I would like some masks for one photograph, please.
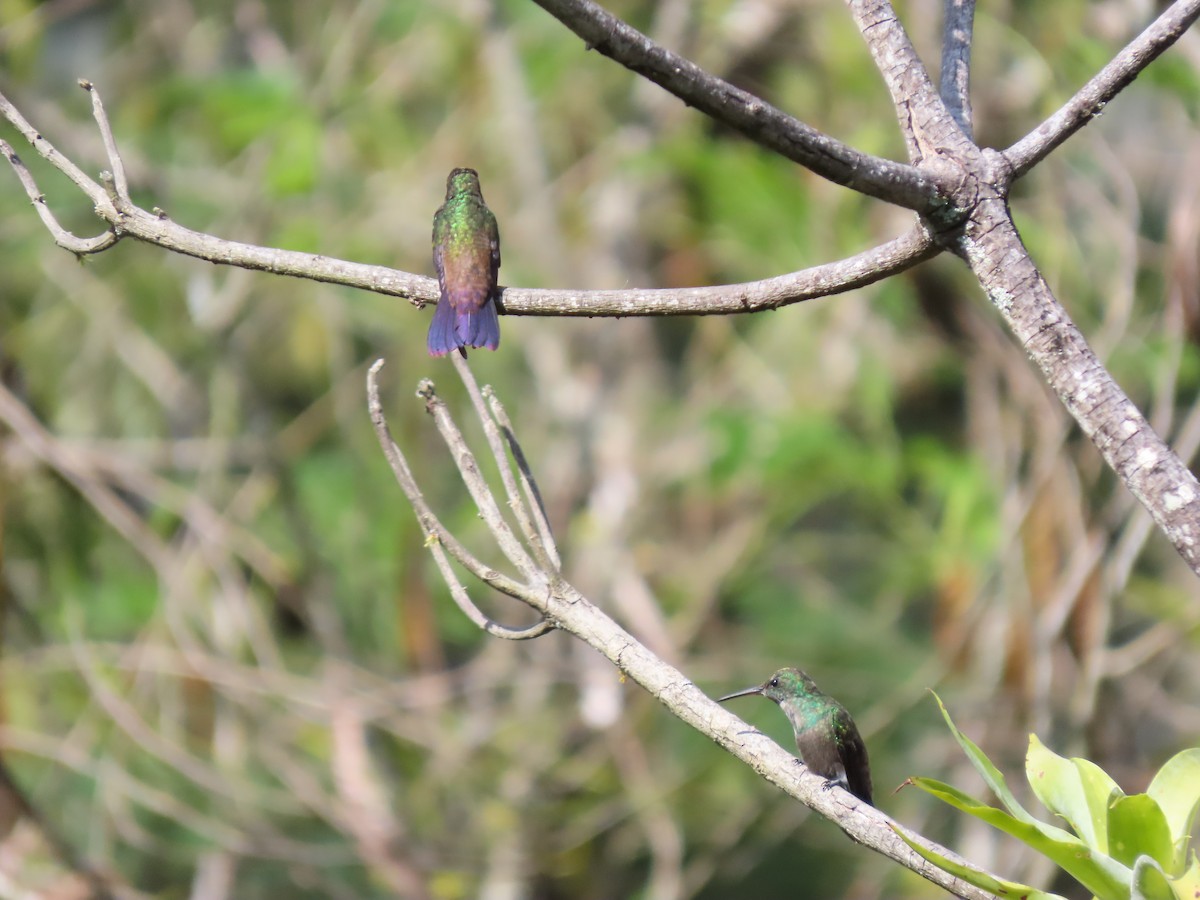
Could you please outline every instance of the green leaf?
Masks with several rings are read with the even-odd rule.
[[[1174,845],[1174,857],[1167,871],[1174,872],[1181,871],[1185,863],[1191,829],[1200,805],[1200,748],[1194,748],[1177,753],[1157,772],[1146,793],[1157,802],[1165,817]]]
[[[1008,789],[1005,778],[976,744],[960,732],[954,724],[946,708],[934,691],[934,696],[949,727],[969,760],[983,778],[986,784],[1014,817],[1023,822],[1033,825],[1041,824],[1038,820],[1025,810]]]
[[[1172,866],[1174,854],[1173,841],[1163,812],[1156,801],[1146,793],[1118,798],[1111,806],[1108,819],[1109,851],[1113,858],[1126,865],[1131,865],[1145,857],[1149,857],[1165,869]]]
[[[1109,852],[1108,826],[1109,806],[1112,795],[1121,793],[1114,781],[1097,766],[1084,759],[1068,760],[1045,747],[1035,735],[1031,734],[1026,761],[1026,774],[1033,791],[1048,810],[1066,820],[1078,836],[1091,848],[1103,853]]]
[[[1050,859],[1102,900],[1128,897],[1131,870],[1105,854],[1097,853],[1067,831],[1039,821],[1028,822],[1018,819],[1002,810],[984,804],[952,786],[928,778],[917,777],[910,779],[912,784],[951,805],[1019,839],[1038,852]]]
[[[1090,760],[1083,758],[1074,758],[1072,761],[1078,773],[1087,798],[1089,811],[1097,832],[1097,849],[1108,853],[1109,836],[1107,834],[1108,824],[1108,807],[1116,797],[1124,796],[1123,791],[1106,772]]]
[[[896,834],[911,848],[930,863],[972,885],[1001,897],[1012,897],[1021,900],[1065,900],[1060,895],[1039,891],[1027,885],[998,878],[989,873],[971,868],[964,864],[944,856],[910,839],[903,830],[893,823],[889,823]]]
[[[1191,859],[1191,864],[1181,876],[1170,880],[1175,895],[1182,900],[1194,900],[1200,896],[1200,861],[1193,855]]]
[[[1177,900],[1176,893],[1168,881],[1167,877],[1155,861],[1146,856],[1139,857],[1134,866],[1130,894],[1131,900]]]

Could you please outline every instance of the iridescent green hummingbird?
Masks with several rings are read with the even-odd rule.
[[[448,175],[445,201],[435,214],[433,224],[433,255],[440,288],[440,297],[435,309],[427,339],[428,352],[434,356],[442,356],[457,348],[465,359],[467,347],[497,349],[500,338],[496,302],[498,270],[501,262],[497,221],[483,199],[477,172],[469,168],[456,168]]]
[[[867,751],[855,724],[849,713],[839,702],[823,693],[806,673],[795,668],[782,668],[762,684],[721,697],[718,702],[749,695],[762,695],[778,703],[792,724],[801,761],[814,773],[827,779],[827,787],[837,784],[867,803],[873,805],[871,780]]]

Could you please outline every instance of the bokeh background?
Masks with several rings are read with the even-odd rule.
[[[391,424],[437,509],[481,555],[496,558],[413,389],[427,376],[465,417],[467,405],[448,363],[423,352],[428,315],[397,299],[207,264],[130,241],[83,261],[54,246],[7,167],[0,174],[0,749],[16,780],[52,827],[118,884],[153,897],[653,898],[930,896],[936,889],[851,842],[681,724],[585,646],[562,634],[518,645],[482,636],[452,605],[378,448],[365,411],[364,370],[381,355]],[[779,665],[801,665],[853,711],[871,749],[878,803],[887,813],[1006,876],[1046,884],[1053,874],[1015,846],[899,784],[917,773],[980,789],[940,720],[930,687],[1018,786],[1030,730],[1063,755],[1087,755],[1136,792],[1168,757],[1200,737],[1200,587],[1063,412],[958,262],[942,259],[863,291],[742,318],[590,320],[504,319],[501,351],[472,353],[471,365],[506,403],[541,482],[571,582],[714,696],[760,681]],[[748,143],[593,52],[529,0],[212,0],[0,0],[0,75],[5,93],[55,145],[93,174],[107,165],[79,77],[92,79],[106,102],[138,202],[212,235],[432,274],[428,233],[450,167],[475,166],[502,230],[504,284],[572,288],[697,285],[757,279],[845,256],[903,232],[911,216],[826,183]],[[1192,33],[1014,191],[1018,222],[1037,262],[1102,359],[1186,460],[1200,447],[1200,34]],[[706,67],[863,150],[903,158],[889,99],[842,4],[820,0],[611,0],[607,7]],[[978,139],[1002,148],[1036,125],[1148,21],[1156,5],[1142,0],[981,3],[973,71]],[[65,898],[84,892],[5,792],[0,808],[0,887]],[[4,126],[62,221],[82,235],[99,231],[86,201]],[[918,50],[936,71],[940,2],[899,4]],[[764,701],[746,699],[734,711],[779,740],[791,740],[784,717]],[[472,595],[497,619],[525,624],[529,612],[476,586]]]

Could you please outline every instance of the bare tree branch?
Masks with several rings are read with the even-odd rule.
[[[367,383],[370,415],[381,445],[397,480],[417,515],[421,526],[428,536],[427,545],[433,549],[436,562],[451,591],[454,600],[473,623],[493,636],[514,640],[524,640],[540,636],[553,629],[551,622],[543,621],[526,628],[510,628],[495,622],[483,614],[470,600],[464,587],[454,574],[442,548],[479,579],[509,596],[528,602],[531,594],[536,595],[538,590],[520,584],[485,565],[471,554],[443,525],[428,505],[402,453],[392,437],[379,400],[377,377],[384,360],[378,360],[369,370]],[[432,392],[432,385],[422,382],[422,390]]]
[[[938,255],[941,251],[929,230],[923,224],[916,224],[908,232],[884,244],[842,260],[759,281],[738,284],[695,288],[595,291],[545,290],[505,288],[501,297],[506,313],[514,315],[543,315],[624,317],[639,315],[726,315],[769,310],[810,299],[844,292],[868,285]]]
[[[1108,102],[1139,75],[1142,70],[1173,44],[1200,16],[1200,0],[1177,0],[1057,111],[1030,133],[1003,152],[1017,177],[1024,174],[1077,131],[1101,113]]]
[[[975,154],[975,149],[953,120],[934,87],[926,69],[912,45],[889,0],[847,0],[847,4],[891,95],[901,127],[909,147],[910,158],[914,163],[939,161],[939,150],[943,155],[950,148],[961,163]]]
[[[427,276],[313,254],[245,244],[197,232],[175,223],[161,210],[144,211],[122,195],[113,175],[114,196],[57,151],[0,93],[0,113],[22,132],[39,153],[77,185],[91,199],[96,213],[113,228],[93,239],[80,239],[61,228],[45,204],[32,176],[9,146],[0,140],[0,151],[7,157],[57,243],[78,254],[104,251],[126,236],[209,262],[347,286],[407,299],[418,307],[437,302],[439,291],[436,280]],[[777,307],[855,289],[904,270],[940,252],[925,227],[917,225],[905,235],[846,259],[763,280],[729,285],[679,289],[639,289],[615,291],[569,291],[517,288],[504,288],[500,299],[505,314],[622,317],[645,315],[739,314]],[[112,135],[96,90],[88,86],[102,134]],[[122,172],[114,144],[109,165]]]
[[[527,506],[520,493],[505,451],[499,423],[492,415],[492,406],[486,402],[466,358],[457,354],[451,354],[451,358],[473,404],[477,418],[481,421],[489,447],[500,474],[507,498],[507,507],[513,512],[526,543],[532,551],[541,569],[557,571],[560,565],[558,552],[540,506],[531,502]],[[530,472],[525,467],[521,471],[526,491],[525,500],[532,501],[538,494]],[[509,428],[507,436],[517,455],[521,452]],[[540,510],[542,520],[535,526],[534,519]]]
[[[544,571],[534,579],[542,584],[513,594],[540,613],[545,620],[585,641],[663,704],[674,715],[709,738],[791,796],[833,821],[852,839],[896,861],[934,883],[964,898],[985,898],[992,896],[926,863],[897,836],[898,823],[839,788],[830,789],[824,779],[797,765],[796,758],[705,695],[694,683],[647,648],[556,573]],[[430,528],[431,517],[402,452],[391,438],[379,398],[377,378],[383,360],[373,364],[367,379],[368,405],[382,447],[403,490],[413,504],[422,527]],[[468,487],[494,539],[500,545],[512,536],[499,526],[488,508],[497,506],[494,496],[479,497],[479,484]],[[456,426],[438,428],[457,459],[466,451],[457,445],[462,435]],[[939,853],[961,861],[955,854],[905,830],[906,834]],[[470,466],[459,466],[465,481],[478,475]],[[418,394],[425,397],[431,388],[424,381]],[[437,415],[450,416],[443,408]]]
[[[995,193],[979,202],[960,242],[960,252],[1015,335],[1069,411],[1117,475],[1144,506],[1194,572],[1200,573],[1200,483],[1178,456],[1159,437],[1136,406],[1113,380],[1043,279],[1019,237],[1004,198]]]
[[[973,139],[973,116],[970,97],[970,68],[975,8],[975,0],[944,0],[943,13],[943,38],[940,77],[940,95],[949,112],[968,139]]]
[[[939,187],[928,175],[908,166],[864,154],[814,129],[760,99],[708,73],[689,60],[671,52],[589,0],[533,0],[581,38],[591,48],[652,81],[710,117],[740,131],[750,139],[802,165],[824,178],[862,193],[918,211],[928,211],[938,205]]]

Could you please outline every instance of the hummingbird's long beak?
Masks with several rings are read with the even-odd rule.
[[[751,695],[758,695],[762,693],[762,686],[758,685],[718,698],[717,702],[722,702],[739,697]]]

